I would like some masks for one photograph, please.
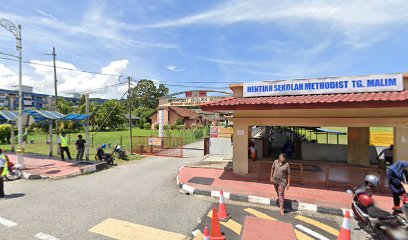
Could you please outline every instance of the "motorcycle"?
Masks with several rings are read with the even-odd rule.
[[[355,191],[357,188],[350,192],[353,194],[352,206],[352,210],[355,218],[359,224],[363,226],[366,231],[375,233],[377,235],[376,239],[391,240],[408,240],[408,226],[406,220],[398,215],[394,215],[375,206],[375,204],[372,204],[366,207],[359,201],[359,198]]]
[[[124,160],[128,160],[128,157],[125,150],[120,146],[116,143],[116,145],[114,147],[112,152],[113,156],[114,156],[120,159]]]
[[[5,175],[5,179],[9,181],[12,181],[20,179],[22,176],[22,170],[17,168],[15,168],[14,164],[10,161],[9,161],[7,157],[8,169],[9,170],[8,174]]]
[[[104,152],[104,148],[106,148],[106,144],[101,145],[103,146],[97,148],[97,154],[95,156],[95,160],[99,161],[103,161],[107,162],[108,165],[113,165],[114,163],[114,158],[112,154],[110,153],[106,153]]]

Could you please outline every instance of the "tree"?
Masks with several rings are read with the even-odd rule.
[[[74,112],[76,108],[73,103],[70,102],[63,98],[58,98],[58,111],[61,113],[66,115],[67,114]]]
[[[138,81],[137,85],[133,88],[131,90],[131,100],[134,107],[138,108],[140,107],[154,109],[157,107],[159,101],[158,100],[159,97],[167,95],[169,91],[169,89],[162,84],[161,84],[157,87],[155,86],[153,81],[151,80],[143,79],[139,81]]]
[[[97,109],[94,117],[92,120],[95,124],[96,125],[102,129],[102,130],[107,128],[111,129],[115,129],[119,126],[125,123],[126,121],[125,113],[123,105],[117,100],[108,100],[98,109]]]
[[[134,88],[131,89],[131,98],[133,110],[132,113],[140,118],[139,122],[140,126],[149,121],[149,117],[155,112],[159,102],[159,98],[168,94],[169,90],[165,85],[161,84],[157,87],[152,80],[142,79],[137,84]]]

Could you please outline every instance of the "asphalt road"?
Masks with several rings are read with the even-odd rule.
[[[186,158],[152,157],[96,173],[72,178],[57,180],[21,180],[13,182],[6,182],[6,194],[10,194],[8,199],[0,200],[0,226],[0,239],[14,240],[23,239],[37,239],[42,236],[36,234],[42,233],[60,239],[111,239],[89,231],[91,228],[109,218],[152,227],[185,235],[189,235],[196,226],[197,222],[211,205],[208,201],[179,193],[175,180],[178,169],[182,166],[199,160],[203,152],[199,150],[186,150]],[[197,143],[187,146],[192,149],[202,149],[202,143]],[[10,227],[4,226],[7,220],[18,225]]]
[[[6,199],[0,200],[0,239],[14,240],[39,239],[49,240],[68,239],[137,239],[149,240],[154,239],[184,239],[192,236],[191,232],[197,229],[203,229],[204,224],[209,224],[211,220],[208,216],[208,212],[216,203],[210,198],[181,194],[176,186],[175,177],[178,170],[181,166],[193,163],[199,160],[202,155],[202,142],[186,146],[185,158],[155,157],[150,157],[124,165],[93,174],[58,180],[21,180],[13,182],[6,182],[6,193],[10,195]],[[336,229],[340,226],[341,218],[325,215],[311,215],[307,213],[291,213],[281,219],[276,208],[271,207],[260,207],[256,205],[228,202],[228,210],[232,215],[232,219],[242,226],[245,216],[252,215],[244,210],[250,208],[281,221],[297,224],[302,222],[296,216],[304,216]],[[303,225],[330,239],[334,239],[333,234],[304,221]],[[239,234],[235,232],[223,225],[222,227],[229,239],[239,239]],[[359,233],[355,239],[370,239],[363,233]]]

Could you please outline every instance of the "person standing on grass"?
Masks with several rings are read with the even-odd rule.
[[[81,160],[82,162],[83,158],[84,151],[85,149],[85,145],[86,141],[83,139],[82,135],[78,135],[78,139],[75,143],[76,147],[77,147],[77,151],[76,160]]]
[[[278,158],[278,159],[273,162],[271,172],[270,181],[273,183],[278,197],[277,204],[280,208],[280,213],[283,217],[284,213],[284,197],[285,189],[289,191],[290,181],[290,168],[289,163],[286,162],[286,154],[282,153],[281,153]]]
[[[66,133],[64,132],[63,131],[58,139],[58,144],[60,149],[61,159],[61,160],[65,160],[64,157],[64,151],[66,152],[69,160],[72,160],[69,149],[68,144],[67,138],[66,137]]]
[[[7,158],[6,157],[3,153],[3,151],[4,150],[0,149],[0,198],[4,198],[5,197],[4,190],[4,185],[3,178],[8,172]]]

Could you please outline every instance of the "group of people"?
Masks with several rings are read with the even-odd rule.
[[[70,152],[69,147],[68,141],[66,137],[66,133],[64,132],[62,132],[58,139],[58,145],[60,149],[61,160],[65,160],[64,152],[65,152],[69,160],[72,160]],[[83,139],[82,135],[78,135],[78,138],[76,142],[75,143],[77,150],[76,160],[82,161],[85,149],[85,145],[86,141]]]

